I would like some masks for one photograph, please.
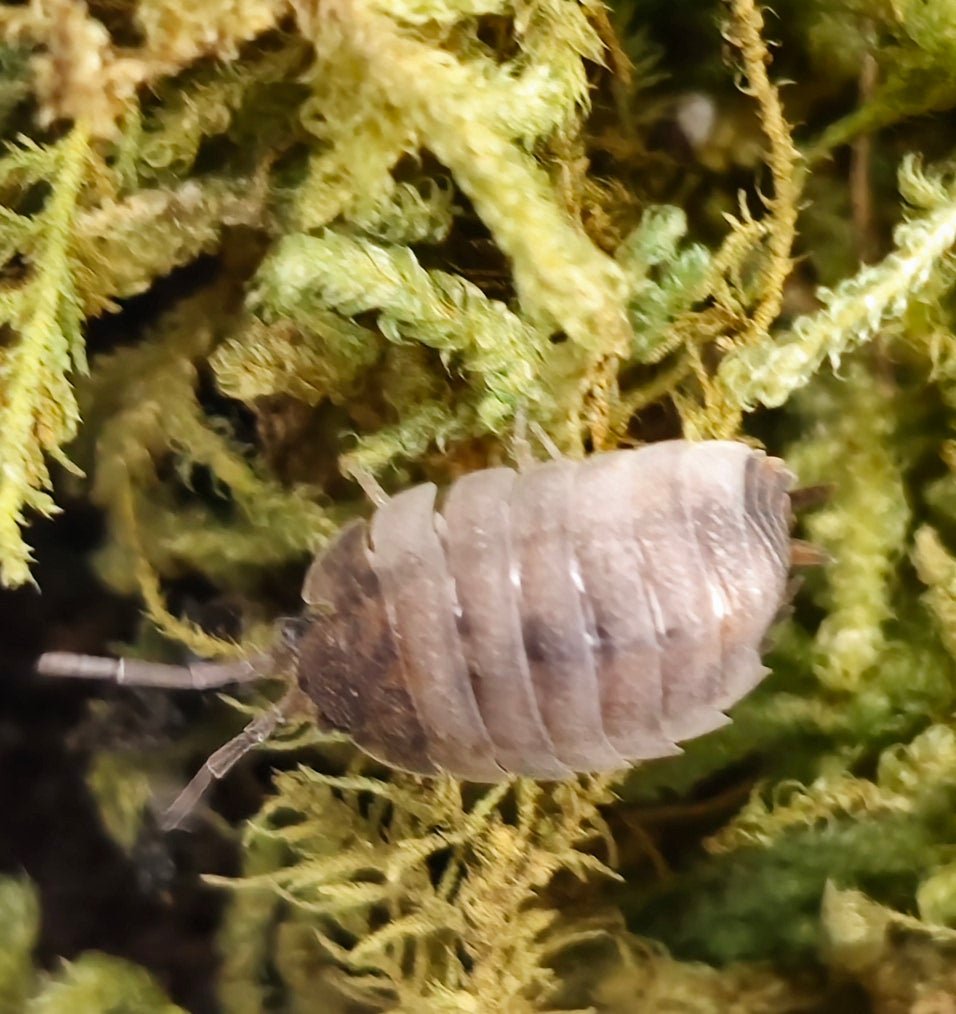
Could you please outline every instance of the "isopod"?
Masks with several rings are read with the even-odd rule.
[[[786,598],[791,564],[815,562],[814,549],[792,539],[791,475],[782,461],[737,442],[676,440],[591,456],[583,461],[555,460],[518,471],[503,466],[477,471],[454,482],[440,498],[434,483],[421,484],[387,499],[368,520],[352,521],[313,562],[304,580],[302,617],[287,623],[274,653],[244,662],[183,667],[55,653],[42,656],[39,671],[50,674],[102,677],[135,684],[206,688],[270,673],[282,652],[291,652],[297,687],[212,757],[171,811],[169,824],[178,823],[212,779],[221,777],[240,755],[267,737],[305,695],[314,705],[320,725],[347,732],[360,748],[379,761],[422,776],[442,772],[477,782],[497,782],[513,774],[548,780],[606,771],[681,752],[677,745],[728,723],[725,711],[755,687],[767,672],[760,659],[761,644]]]

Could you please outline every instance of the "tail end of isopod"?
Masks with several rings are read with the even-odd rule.
[[[789,497],[793,511],[797,514],[807,511],[811,511],[826,505],[832,497],[836,488],[834,484],[829,483],[802,487],[789,491]]]
[[[823,507],[832,498],[835,488],[834,484],[820,484],[791,490],[789,494],[792,513],[791,526],[795,521],[797,515]],[[792,538],[790,542],[790,566],[797,568],[818,567],[832,562],[832,556],[822,547],[816,544],[802,539]]]
[[[832,556],[822,547],[814,543],[799,539],[790,539],[790,562],[792,567],[815,567],[824,565],[832,562]]]

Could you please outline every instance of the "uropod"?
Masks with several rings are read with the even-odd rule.
[[[274,651],[245,661],[182,666],[60,653],[43,654],[37,668],[45,674],[105,678],[128,684],[203,689],[270,675],[281,667],[294,673],[295,685],[283,699],[212,756],[169,812],[166,826],[177,825],[213,779],[221,777],[243,753],[262,741],[307,698],[323,728],[345,731],[369,756],[421,776],[443,773],[478,782],[496,782],[515,774],[549,780],[620,769],[639,761],[680,753],[678,744],[727,724],[726,710],[753,689],[768,671],[760,659],[761,644],[787,597],[791,566],[820,561],[817,549],[792,538],[794,478],[781,461],[739,442],[674,440],[572,460],[558,459],[519,471],[500,466],[467,474],[442,493],[426,482],[382,502],[369,520],[351,521],[313,562],[304,580],[302,616],[284,623]]]

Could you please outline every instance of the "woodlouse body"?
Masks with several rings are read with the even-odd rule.
[[[781,462],[738,443],[669,441],[641,448],[543,464],[522,472],[497,467],[468,475],[451,486],[439,504],[433,484],[419,485],[388,500],[369,521],[351,523],[309,570],[302,593],[307,609],[298,627],[298,681],[327,724],[347,731],[362,749],[393,766],[426,775],[440,771],[485,783],[516,774],[548,779],[621,768],[633,761],[675,754],[677,744],[728,722],[723,712],[755,686],[764,674],[759,648],[785,597],[790,565],[791,475]]]

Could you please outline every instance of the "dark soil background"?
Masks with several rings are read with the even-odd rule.
[[[130,856],[106,836],[84,781],[90,732],[86,704],[93,694],[116,696],[130,693],[62,680],[42,680],[31,672],[37,654],[50,648],[101,653],[134,631],[137,605],[109,595],[90,572],[86,560],[100,538],[99,517],[88,509],[70,508],[53,523],[35,524],[30,538],[38,553],[35,575],[38,586],[0,594],[0,874],[27,874],[39,890],[42,906],[42,928],[37,957],[39,965],[55,970],[59,961],[95,948],[150,968],[175,1001],[196,1014],[210,1014],[218,1009],[213,995],[217,959],[213,935],[221,913],[222,896],[202,884],[198,872],[235,872],[236,859],[230,846],[205,829],[162,837],[156,829],[145,832]],[[141,693],[117,704],[121,713],[128,710],[138,722],[157,708],[158,695]],[[168,725],[168,716],[152,716]]]

